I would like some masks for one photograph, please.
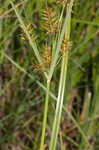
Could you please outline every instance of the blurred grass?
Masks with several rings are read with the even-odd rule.
[[[43,110],[44,106],[44,102],[46,90],[44,90],[46,84],[43,73],[33,71],[33,64],[36,60],[32,48],[26,43],[21,40],[20,35],[19,23],[14,11],[13,11],[9,0],[4,1],[2,0],[0,2],[0,71],[0,149],[3,150],[20,150],[39,150],[41,133],[42,121]],[[71,52],[70,52],[68,68],[67,84],[65,92],[65,97],[64,106],[76,121],[79,126],[77,126],[71,119],[64,109],[63,112],[59,136],[57,144],[57,149],[76,150],[84,149],[88,150],[87,143],[83,140],[83,136],[79,131],[79,127],[80,127],[88,139],[94,150],[98,150],[99,148],[99,81],[99,40],[98,36],[99,32],[99,4],[98,0],[90,1],[92,0],[75,0],[72,17],[71,38],[73,44]],[[14,2],[18,7],[18,11],[22,18],[24,22],[29,22],[35,27],[35,31],[38,35],[38,39],[37,44],[39,44],[39,50],[40,50],[45,41],[45,34],[40,29],[40,23],[42,8],[46,6],[45,2],[40,0],[38,1],[26,0],[28,1],[15,0]],[[49,107],[50,109],[48,113],[48,126],[47,124],[45,147],[48,148],[50,136],[51,136],[51,130],[55,112],[55,103],[54,98],[57,97],[59,80],[60,70],[60,60],[57,66],[56,66],[51,84],[51,92],[53,93],[53,97],[50,97],[50,102]],[[49,5],[50,5],[54,8],[56,7],[52,0],[48,0]],[[57,10],[57,12],[61,10],[60,6]],[[18,5],[21,3],[22,1],[22,5]]]

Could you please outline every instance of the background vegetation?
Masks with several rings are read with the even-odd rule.
[[[22,40],[20,27],[19,26],[19,21],[11,5],[9,0],[0,0],[0,150],[39,150],[40,144],[42,124],[45,98],[46,92],[46,82],[44,76],[41,71],[37,71],[34,66],[37,62],[33,50],[27,41]],[[99,32],[98,28],[99,26],[99,4],[98,0],[75,0],[73,8],[71,24],[71,34],[72,48],[69,55],[69,60],[67,74],[65,93],[64,100],[64,104],[58,138],[57,143],[57,150],[88,150],[88,143],[92,148],[92,150],[99,150],[99,40],[98,36]],[[42,48],[45,43],[45,38],[48,42],[49,39],[46,39],[46,35],[44,30],[42,30],[41,25],[44,23],[42,19],[42,11],[46,6],[46,2],[42,0],[15,0],[14,3],[21,17],[25,24],[30,24],[33,26],[35,35],[37,35],[37,44],[40,51],[42,51]],[[47,150],[50,140],[54,116],[55,114],[56,98],[58,94],[58,88],[60,75],[61,61],[61,57],[56,66],[51,82],[49,107],[48,112],[48,119],[46,131],[45,149]],[[59,16],[62,7],[59,5],[57,6],[54,0],[48,0],[48,5],[55,9]],[[86,143],[85,141],[84,137],[86,137]]]

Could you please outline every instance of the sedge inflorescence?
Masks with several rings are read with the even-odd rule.
[[[46,45],[44,45],[43,48],[42,57],[42,61],[44,66],[49,67],[51,62],[51,47]]]
[[[72,42],[68,39],[64,39],[60,50],[62,54],[64,54],[70,51],[72,44]]]
[[[46,29],[46,36],[47,34],[49,38],[49,34],[51,37],[57,30],[58,23],[57,18],[55,13],[51,7],[48,7],[44,9],[42,13],[42,19],[44,20],[44,24],[42,26],[45,31]],[[50,68],[51,58],[51,46],[50,46],[46,44],[46,46],[45,44],[42,48],[41,56],[42,64],[35,64],[33,65],[34,71],[41,71],[41,72],[45,70],[48,70],[49,66]],[[34,32],[33,28],[30,24],[26,24],[25,26],[33,42],[37,37],[38,36],[34,36]],[[21,34],[21,39],[27,42],[29,42],[29,41],[25,32],[24,31],[23,27],[20,24]]]
[[[58,26],[58,20],[56,16],[56,14],[51,7],[48,7],[44,9],[42,15],[43,21],[44,19],[44,24],[42,26],[44,30],[46,30],[47,39],[49,39],[50,36],[54,36],[55,32],[57,32]],[[42,63],[40,64],[34,64],[33,67],[34,71],[48,71],[49,68],[51,63],[51,48],[50,44],[45,44],[44,46],[43,44],[41,55],[41,59]],[[64,39],[62,43],[62,45],[60,51],[63,55],[67,53],[71,48],[72,44],[70,40],[68,39]],[[34,35],[34,30],[32,26],[30,25],[32,24],[25,24],[26,29],[32,40],[33,41],[38,38],[36,37],[38,36]],[[21,39],[27,42],[29,42],[29,41],[25,32],[24,31],[23,27],[20,24],[21,33],[22,31],[21,35]],[[61,3],[66,2],[65,0],[56,0],[57,4]],[[48,43],[47,41],[46,43]]]
[[[53,35],[57,30],[57,27],[58,23],[56,15],[52,8],[49,7],[44,9],[42,14],[44,22],[43,28],[46,30],[47,34]]]
[[[32,26],[30,25],[32,24],[25,24],[25,26],[33,42],[37,37],[36,35],[34,35],[34,31]],[[19,25],[21,30],[21,39],[27,42],[29,42],[28,37],[27,39],[26,33],[25,33],[23,28],[22,25]]]
[[[68,3],[68,0],[55,0],[55,3],[58,4],[64,4]]]
[[[65,0],[55,0],[56,4],[63,4]]]
[[[41,72],[45,70],[47,71],[46,68],[47,70],[50,66],[51,60],[51,47],[47,45],[44,45],[43,48],[43,50],[41,54],[42,64],[43,65],[37,64],[35,64],[34,67],[34,71],[41,71]]]

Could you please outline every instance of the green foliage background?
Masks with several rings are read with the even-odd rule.
[[[42,119],[44,107],[44,100],[46,91],[44,90],[44,86],[46,86],[46,82],[42,73],[40,72],[36,72],[33,70],[33,66],[37,61],[35,57],[32,49],[30,45],[22,40],[20,34],[21,34],[19,26],[18,18],[16,17],[15,13],[11,7],[9,0],[0,0],[0,150],[39,150],[39,146],[41,134],[42,123]],[[71,113],[83,130],[85,135],[89,137],[90,144],[93,144],[93,150],[99,150],[99,82],[99,14],[99,4],[98,0],[75,0],[73,8],[71,30],[71,34],[72,48],[69,57],[67,84],[65,92],[64,108],[69,106],[73,109]],[[46,6],[46,2],[42,0],[26,0],[28,1],[15,0],[13,4],[18,5],[18,11],[22,18],[25,23],[29,23],[33,25],[35,34],[38,36],[37,40],[37,44],[40,52],[42,51],[42,47],[45,43],[46,36],[44,30],[43,32],[41,27],[42,21],[42,11]],[[76,128],[74,123],[70,123],[71,120],[63,109],[63,112],[57,147],[61,150],[75,150],[79,149],[83,150],[87,150],[87,146],[77,128]],[[53,118],[55,111],[55,96],[57,98],[60,72],[61,59],[57,65],[54,72],[53,78],[51,82],[51,92],[53,93],[54,97],[50,97],[50,100],[48,116],[48,122],[46,134],[47,134],[45,146],[47,150],[51,133]],[[52,7],[56,10],[57,14],[60,16],[61,6],[56,6],[54,0],[48,0],[48,5]],[[74,128],[71,132],[67,130]]]

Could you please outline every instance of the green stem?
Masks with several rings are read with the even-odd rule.
[[[65,88],[66,76],[67,72],[68,58],[68,50],[67,52],[63,54],[62,58],[61,71],[60,80],[59,87],[58,96],[56,110],[55,118],[54,120],[53,127],[51,140],[49,150],[54,150],[56,149],[56,145],[58,133],[60,122],[62,110],[63,104],[64,94]],[[68,20],[66,26],[65,35],[65,39],[69,39],[70,35],[70,29],[71,17],[71,13],[69,13]],[[70,5],[68,5],[67,8],[67,12],[69,11]]]
[[[57,105],[55,118],[53,128],[51,141],[49,150],[50,149],[51,150],[55,150],[56,146],[57,137],[58,133],[59,125],[61,117],[62,108],[63,104],[64,93],[65,87],[66,76],[67,70],[68,58],[68,54],[66,55],[64,55],[62,60],[61,73],[59,87],[58,97],[57,101]]]
[[[44,113],[43,122],[42,133],[41,137],[40,150],[43,150],[44,149],[44,145],[45,131],[47,122],[47,118],[48,106],[49,98],[50,84],[50,80],[47,80],[47,86],[46,95],[45,104]]]

